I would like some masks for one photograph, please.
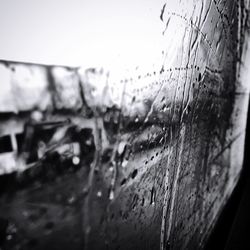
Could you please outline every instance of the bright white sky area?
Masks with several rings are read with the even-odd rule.
[[[164,25],[160,20],[160,14],[164,1],[158,0],[86,0],[0,0],[0,59],[47,64],[54,64],[74,66],[85,65],[89,67],[96,67],[101,66],[108,67],[135,67],[142,64],[152,64],[161,54],[161,48],[160,44]]]

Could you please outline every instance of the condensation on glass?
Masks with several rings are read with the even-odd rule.
[[[3,249],[189,249],[202,249],[222,209],[237,183],[242,167],[249,88],[249,18],[249,1],[214,0],[206,1],[184,0],[180,1],[170,0],[158,6],[158,16],[149,16],[160,31],[158,45],[155,49],[155,56],[147,60],[147,56],[141,59],[141,65],[121,73],[115,68],[97,67],[93,68],[50,66],[4,61],[0,61],[0,178],[1,185],[0,208],[1,236],[0,243]]]

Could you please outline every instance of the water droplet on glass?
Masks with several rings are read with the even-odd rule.
[[[109,194],[109,199],[112,200],[114,199],[114,190],[111,190]]]
[[[124,151],[126,146],[126,142],[123,141],[119,143],[118,150],[118,154],[120,154],[121,155]]]
[[[68,203],[71,204],[75,202],[76,198],[73,196],[68,199]]]
[[[74,165],[78,165],[80,162],[80,158],[78,156],[74,156],[72,159],[72,161]]]
[[[128,163],[128,160],[124,159],[122,163],[122,167],[126,167]]]
[[[9,241],[10,240],[13,238],[12,235],[7,235],[6,239]]]
[[[102,192],[100,191],[97,192],[97,197],[101,197],[102,196]]]

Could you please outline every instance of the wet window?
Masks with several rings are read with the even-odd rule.
[[[17,8],[8,3],[0,9],[4,9],[3,18],[8,19],[8,28],[2,29],[4,22],[0,22],[0,34],[9,30],[9,36],[2,34],[4,47],[10,46],[9,56],[0,62],[0,153],[16,151],[16,154],[1,154],[0,162],[0,249],[112,249],[116,250],[139,249],[202,249],[221,212],[237,184],[242,168],[249,90],[249,1],[182,0],[156,1],[93,1],[65,3],[58,1],[39,3],[38,7],[27,0]],[[12,32],[20,21],[20,32]],[[16,37],[7,43],[6,37]]]

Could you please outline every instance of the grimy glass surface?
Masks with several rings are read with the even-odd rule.
[[[75,42],[83,66],[71,66],[75,63],[80,65],[79,60],[69,60],[69,67],[65,58],[72,53],[69,47],[64,51],[59,51],[56,43],[51,46],[45,43],[55,37],[51,26],[41,26],[45,19],[43,6],[30,8],[22,24],[29,32],[25,35],[16,27],[15,19],[10,18],[9,29],[1,22],[0,33],[5,34],[0,52],[4,58],[0,63],[0,248],[8,250],[39,249],[125,249],[202,249],[239,178],[242,167],[250,80],[249,0],[169,0],[165,1],[85,1],[80,12],[80,2],[69,4],[71,16],[69,20],[59,15],[63,9],[67,13],[66,3],[58,1],[58,13],[52,4],[48,10],[48,19],[53,27],[53,16],[62,18],[56,21],[72,24],[73,12],[84,21],[73,27],[73,47]],[[55,51],[61,56],[65,52],[66,57],[56,60],[43,58],[48,56],[47,47],[50,55]],[[13,9],[18,21],[25,8],[20,8],[20,12],[12,6],[6,4],[6,9]],[[67,42],[71,40],[67,35],[68,25],[62,33]],[[58,45],[60,49],[65,41],[59,36]],[[22,50],[27,37],[29,41],[25,51]],[[41,25],[35,29],[32,37],[32,26]],[[7,11],[1,18],[8,18]],[[33,61],[28,64],[21,61]]]

